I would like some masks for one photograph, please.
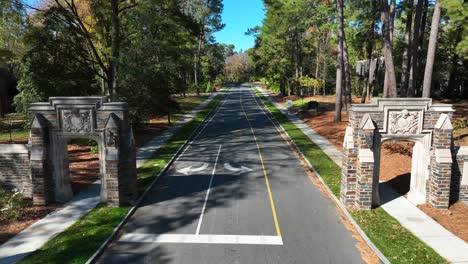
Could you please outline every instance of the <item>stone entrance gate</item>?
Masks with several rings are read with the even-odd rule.
[[[134,203],[136,195],[136,156],[132,130],[128,118],[128,107],[126,103],[108,102],[107,97],[55,97],[49,99],[49,103],[33,103],[30,109],[31,130],[29,142],[31,191],[34,204],[44,204],[50,201],[66,202],[73,196],[70,184],[68,155],[67,146],[71,139],[80,138],[92,139],[98,143],[100,163],[101,185],[101,200],[115,206]]]
[[[367,210],[380,204],[379,191],[380,149],[382,142],[389,140],[402,140],[414,142],[410,187],[408,199],[416,204],[429,203],[438,209],[447,209],[451,195],[464,199],[467,186],[462,185],[466,181],[468,170],[463,171],[464,164],[468,164],[468,157],[465,150],[461,151],[453,147],[451,118],[454,111],[451,105],[439,104],[433,104],[432,99],[416,98],[404,98],[392,99],[376,98],[369,104],[353,105],[349,112],[349,125],[346,130],[343,146],[343,162],[341,192],[341,200],[349,207]]]

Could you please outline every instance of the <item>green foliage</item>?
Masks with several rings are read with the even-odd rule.
[[[468,119],[454,119],[453,127],[454,129],[455,130],[468,128]]]
[[[18,190],[8,191],[0,187],[0,220],[13,221],[20,219],[24,214],[24,209],[28,204],[27,200],[23,198],[22,194]]]
[[[466,25],[468,25],[468,7],[464,1],[454,0],[442,0],[441,3],[442,7],[446,10],[447,15],[451,23],[445,26],[451,30],[461,31],[459,34],[462,36],[455,38],[458,39],[458,43],[455,43],[456,47],[456,51],[458,55],[468,60],[468,29]]]

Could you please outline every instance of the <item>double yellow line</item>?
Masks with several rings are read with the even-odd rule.
[[[281,231],[280,229],[275,206],[273,199],[272,191],[271,190],[268,176],[264,162],[260,147],[257,140],[253,127],[248,117],[243,105],[242,100],[242,92],[240,95],[240,102],[242,110],[245,116],[248,123],[256,145],[261,163],[263,172],[265,179],[271,207],[272,212],[275,226],[277,234],[277,236],[281,236]]]

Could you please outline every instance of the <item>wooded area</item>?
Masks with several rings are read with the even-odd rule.
[[[12,81],[7,85],[0,85],[5,93],[0,94],[2,100],[2,115],[9,110],[25,113],[31,102],[48,100],[49,96],[69,96],[106,95],[115,101],[119,100],[128,102],[131,106],[132,120],[138,122],[156,113],[162,115],[169,113],[178,105],[170,97],[174,93],[206,92],[223,83],[224,60],[235,53],[234,46],[216,43],[213,33],[222,29],[221,14],[223,6],[222,0],[185,0],[181,1],[163,0],[123,0],[101,1],[79,0],[41,0],[32,7],[25,0],[0,1],[1,25],[0,29],[1,65]],[[13,98],[14,109],[7,109],[8,101]]]
[[[385,0],[379,1],[343,0],[330,1],[292,0],[265,0],[266,16],[263,25],[249,30],[247,34],[254,34],[256,38],[256,46],[248,52],[254,60],[255,74],[275,90],[286,95],[336,94],[336,112],[335,121],[341,121],[341,109],[347,109],[351,102],[351,94],[362,97],[362,103],[371,96],[396,97],[421,97],[468,98],[467,80],[468,38],[468,6],[459,0],[444,0],[432,2],[428,0],[406,1]],[[385,61],[379,70],[379,59]]]
[[[271,88],[288,95],[321,94],[336,94],[336,121],[340,120],[341,109],[347,110],[351,103],[351,95],[362,96],[362,103],[372,96],[397,97],[414,96],[456,98],[467,98],[468,20],[468,6],[460,0],[430,0],[373,1],[351,0],[322,1],[308,0],[264,0],[266,15],[263,24],[249,30],[245,33],[256,37],[255,46],[244,53],[235,53],[233,45],[217,43],[213,34],[224,27],[221,17],[223,6],[222,0],[113,0],[109,1],[73,0],[41,0],[31,7],[23,0],[0,1],[0,115],[10,111],[25,113],[31,102],[47,100],[49,96],[107,95],[113,100],[127,101],[131,106],[132,120],[137,123],[154,114],[168,114],[176,105],[169,96],[179,93],[211,91],[225,82],[235,82],[261,80]]]

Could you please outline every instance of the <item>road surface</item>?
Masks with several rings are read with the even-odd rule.
[[[225,264],[276,263],[280,264],[295,263],[364,263],[356,246],[357,242],[341,221],[337,208],[310,180],[304,168],[267,115],[259,105],[259,99],[251,88],[243,86],[232,89],[226,93],[218,106],[207,119],[199,133],[184,150],[168,171],[157,183],[124,227],[122,232],[111,244],[99,259],[99,263],[132,263]]]

